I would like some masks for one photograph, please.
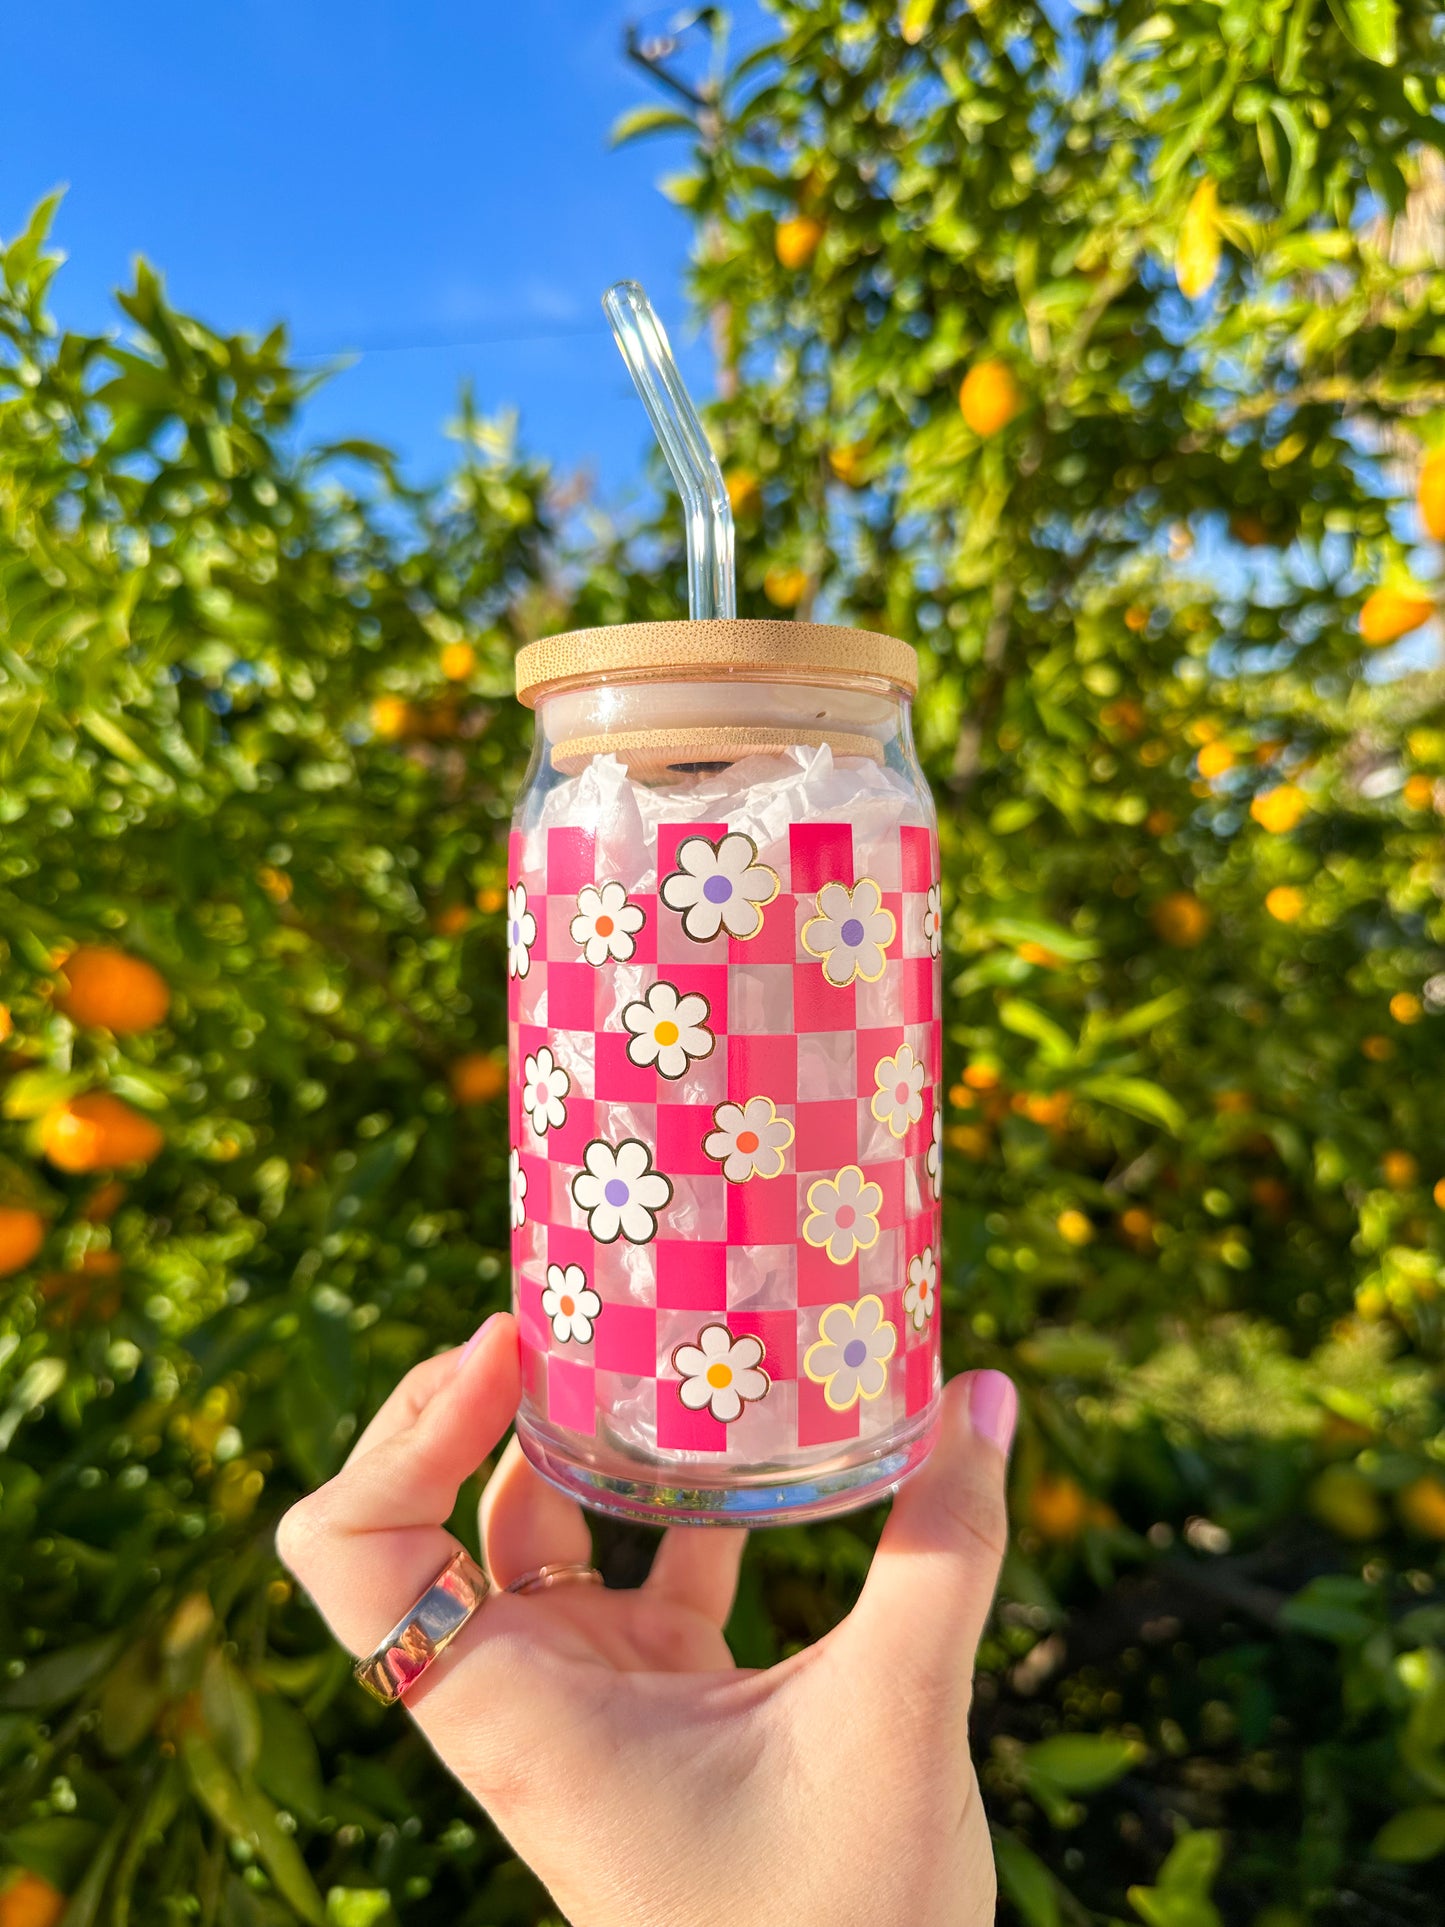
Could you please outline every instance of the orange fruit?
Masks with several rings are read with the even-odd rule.
[[[1394,1044],[1390,1039],[1382,1035],[1374,1034],[1362,1039],[1361,1048],[1362,1054],[1371,1062],[1386,1062],[1394,1055]]]
[[[466,681],[476,668],[476,651],[470,643],[456,642],[445,645],[440,651],[439,662],[443,677],[453,681]]]
[[[1403,788],[1403,796],[1407,805],[1414,809],[1421,810],[1431,807],[1434,800],[1435,788],[1434,778],[1416,772],[1408,778]]]
[[[1065,1242],[1075,1247],[1082,1247],[1093,1241],[1095,1233],[1092,1223],[1084,1213],[1074,1208],[1066,1208],[1056,1218],[1056,1229]]]
[[[446,907],[437,912],[432,921],[432,927],[439,934],[446,936],[456,936],[466,931],[472,920],[472,913],[467,905],[455,904]]]
[[[126,1187],[117,1180],[107,1179],[98,1185],[86,1201],[79,1213],[86,1222],[99,1223],[107,1222],[115,1213],[126,1196]]]
[[[1418,1162],[1412,1154],[1398,1149],[1391,1149],[1381,1157],[1380,1169],[1383,1180],[1390,1189],[1398,1191],[1408,1190],[1415,1183],[1418,1176]]]
[[[411,705],[398,696],[382,696],[371,704],[370,717],[373,733],[380,741],[395,741],[415,727],[417,719]]]
[[[809,264],[824,235],[823,223],[809,216],[796,216],[777,223],[775,234],[775,250],[778,261],[785,269],[796,271]]]
[[[1275,834],[1289,833],[1307,812],[1309,805],[1304,793],[1293,783],[1283,783],[1260,792],[1252,799],[1249,815],[1267,832]]]
[[[1397,1507],[1404,1523],[1421,1536],[1437,1540],[1445,1540],[1445,1484],[1439,1478],[1426,1473],[1405,1487],[1396,1496]]]
[[[1132,605],[1125,609],[1123,620],[1127,629],[1134,633],[1141,633],[1148,625],[1150,611],[1142,605]]]
[[[80,1027],[103,1027],[118,1035],[137,1034],[162,1023],[170,1007],[170,990],[164,978],[147,961],[115,948],[82,946],[63,960],[55,1001],[59,1009]]]
[[[1232,751],[1223,742],[1209,742],[1200,750],[1197,760],[1197,766],[1201,776],[1211,779],[1225,773],[1233,767],[1235,759]]]
[[[962,1081],[969,1088],[976,1091],[987,1091],[997,1088],[1001,1081],[999,1071],[993,1066],[983,1063],[968,1065],[962,1073]]]
[[[1238,512],[1229,519],[1229,530],[1231,535],[1244,546],[1257,547],[1269,545],[1272,539],[1272,531],[1260,516],[1252,512]]]
[[[1250,1187],[1251,1198],[1261,1209],[1273,1215],[1281,1215],[1288,1210],[1291,1200],[1289,1188],[1282,1179],[1272,1176],[1264,1176],[1254,1180]]]
[[[1439,448],[1428,454],[1422,465],[1417,488],[1417,499],[1422,523],[1428,535],[1437,542],[1445,541],[1445,448]]]
[[[0,1276],[8,1276],[28,1264],[40,1250],[45,1235],[45,1221],[39,1212],[30,1207],[0,1206]]]
[[[991,437],[1015,419],[1024,406],[1024,396],[1010,368],[998,359],[987,359],[974,364],[964,378],[959,395],[959,406],[967,426],[981,438]]]
[[[1306,908],[1306,898],[1304,892],[1294,886],[1279,885],[1272,888],[1265,897],[1265,907],[1269,915],[1284,923],[1291,923],[1298,920]]]
[[[848,487],[859,487],[864,483],[866,462],[870,449],[868,442],[860,442],[837,445],[829,450],[827,459],[833,475]]]
[[[1434,599],[1405,591],[1382,588],[1371,592],[1362,606],[1358,619],[1361,636],[1370,646],[1381,646],[1392,642],[1420,627],[1435,611]]]
[[[0,1004],[0,1043],[12,1036],[14,1026],[11,1012],[7,1006]]]
[[[1403,1025],[1412,1025],[1420,1021],[1423,1015],[1423,1006],[1419,997],[1407,992],[1399,992],[1391,997],[1389,1004],[1390,1014],[1395,1021]]]
[[[274,903],[281,904],[286,902],[292,897],[294,886],[292,880],[286,872],[270,865],[261,865],[257,873],[257,879],[263,891]]]
[[[94,1280],[116,1277],[123,1269],[122,1259],[113,1250],[86,1252],[77,1269],[48,1273],[40,1281],[40,1295],[51,1308],[46,1317],[47,1325],[56,1326],[91,1315],[99,1323],[115,1317],[122,1303],[121,1292],[115,1288],[106,1289]]]
[[[1078,1482],[1067,1476],[1045,1474],[1036,1479],[1027,1497],[1025,1508],[1027,1519],[1044,1538],[1057,1543],[1064,1543],[1076,1539],[1089,1519],[1091,1501]]]
[[[1151,924],[1160,939],[1175,948],[1194,948],[1203,941],[1212,924],[1212,912],[1189,891],[1178,891],[1169,894],[1156,903],[1150,913]]]
[[[759,500],[759,484],[756,475],[746,469],[731,469],[724,474],[724,482],[729,501],[735,515],[741,514],[752,508]]]
[[[1121,1213],[1119,1220],[1119,1230],[1126,1240],[1137,1249],[1146,1250],[1152,1248],[1155,1221],[1152,1213],[1144,1206],[1131,1206]]]
[[[1064,960],[1055,952],[1045,946],[1031,940],[1025,940],[1017,945],[1016,954],[1021,960],[1036,966],[1046,968],[1059,968]]]
[[[505,903],[505,893],[501,888],[494,886],[485,886],[477,892],[475,900],[478,909],[486,914],[493,914],[501,910]]]
[[[123,1165],[148,1163],[163,1148],[164,1135],[156,1124],[120,1099],[106,1092],[91,1092],[72,1098],[50,1110],[41,1121],[41,1141],[46,1157],[60,1169],[73,1173],[108,1171]]]
[[[945,1134],[947,1145],[972,1160],[981,1160],[989,1154],[990,1140],[987,1129],[981,1126],[960,1124],[948,1127]]]
[[[450,1079],[453,1093],[459,1103],[470,1105],[491,1101],[500,1096],[506,1088],[507,1078],[505,1061],[493,1053],[471,1052],[457,1059],[451,1068]]]
[[[66,1910],[67,1897],[38,1875],[28,1870],[22,1870],[0,1890],[0,1927],[56,1927]]]
[[[803,600],[810,583],[810,577],[803,568],[775,566],[766,572],[763,583],[764,594],[771,603],[780,608],[794,608]]]

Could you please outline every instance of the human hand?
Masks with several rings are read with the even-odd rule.
[[[670,1528],[645,1584],[632,1591],[565,1585],[524,1597],[496,1590],[408,1695],[406,1704],[438,1754],[544,1882],[574,1927],[701,1927],[725,1920],[811,1927],[969,1927],[994,1920],[994,1867],[967,1735],[973,1665],[1006,1541],[1004,1462],[1017,1411],[1013,1386],[998,1373],[978,1372],[946,1387],[937,1448],[896,1499],[861,1596],[849,1617],[809,1649],[767,1670],[736,1669],[723,1636],[746,1534],[735,1530]],[[515,1320],[499,1313],[464,1348],[426,1360],[401,1381],[334,1478],[282,1519],[277,1548],[341,1642],[357,1655],[371,1652],[457,1550],[445,1527],[461,1484],[502,1439],[521,1397]],[[481,1539],[487,1567],[498,1590],[538,1566],[590,1559],[586,1515],[533,1471],[512,1439],[481,1499]]]

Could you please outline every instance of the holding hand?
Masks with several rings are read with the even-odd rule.
[[[846,1620],[811,1648],[765,1671],[736,1669],[723,1636],[746,1534],[717,1528],[670,1528],[644,1586],[630,1592],[569,1584],[521,1597],[499,1590],[540,1567],[589,1561],[591,1537],[583,1511],[540,1478],[511,1441],[482,1497],[480,1537],[495,1590],[405,1699],[441,1759],[484,1807],[576,1927],[713,1927],[718,1921],[815,1927],[966,1927],[993,1921],[995,1887],[988,1831],[967,1743],[972,1669],[1006,1541],[1004,1462],[1017,1411],[1013,1387],[1001,1374],[979,1371],[946,1387],[937,1448],[896,1499],[860,1600]],[[419,1364],[396,1388],[335,1478],[285,1515],[278,1550],[346,1647],[365,1655],[410,1608],[459,1548],[445,1528],[461,1484],[502,1439],[521,1397],[515,1322],[499,1313],[465,1347]]]

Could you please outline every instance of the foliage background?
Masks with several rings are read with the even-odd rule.
[[[777,3],[780,51],[730,67],[720,25],[712,80],[665,90],[622,131],[683,133],[692,159],[666,186],[697,218],[695,301],[712,322],[725,380],[713,423],[739,511],[743,614],[789,606],[888,627],[923,649],[920,746],[940,793],[951,948],[945,1342],[948,1367],[1003,1364],[1024,1394],[1012,1482],[1017,1531],[977,1690],[977,1744],[1008,1910],[1034,1927],[1131,1919],[1151,1927],[1436,1921],[1445,1827],[1445,1478],[1441,1367],[1444,717],[1432,640],[1367,660],[1356,617],[1377,587],[1433,599],[1440,561],[1412,501],[1422,454],[1444,430],[1440,18],[1417,0],[1245,0],[1051,14],[1017,0]],[[304,447],[286,341],[227,338],[172,310],[149,269],[123,297],[124,341],[63,334],[49,316],[48,206],[4,249],[0,317],[0,994],[14,1027],[0,1051],[2,1198],[45,1210],[44,1252],[0,1286],[0,1922],[540,1922],[548,1902],[407,1729],[369,1706],[271,1551],[278,1513],[336,1466],[363,1417],[402,1370],[506,1299],[501,1105],[503,830],[527,745],[509,681],[517,644],[548,629],[676,613],[684,594],[674,518],[623,531],[586,512],[464,403],[452,482],[411,492],[380,449]],[[878,1519],[757,1536],[732,1635],[755,1664],[816,1636],[849,1605]],[[118,942],[162,971],[174,998],[166,1023],[132,1038],[72,1025],[55,1005],[55,957],[71,944]],[[166,1148],[117,1195],[44,1159],[45,1117],[80,1090],[106,1089],[158,1119]],[[1020,409],[996,434],[971,432],[956,393],[980,359],[1007,365]],[[606,1532],[602,1556],[624,1577],[646,1556],[641,1535]]]

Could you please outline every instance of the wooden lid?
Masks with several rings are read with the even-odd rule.
[[[545,637],[523,647],[516,659],[516,694],[522,702],[532,707],[539,696],[564,685],[581,685],[618,676],[698,675],[717,680],[733,677],[822,678],[865,675],[884,680],[910,696],[917,691],[917,654],[910,646],[886,635],[841,626],[780,620],[716,619],[710,620],[624,624]]]

